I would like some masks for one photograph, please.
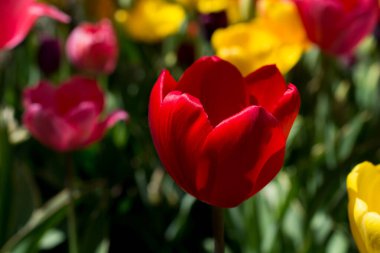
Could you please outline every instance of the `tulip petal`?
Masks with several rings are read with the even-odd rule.
[[[42,3],[33,3],[31,7],[30,8],[30,13],[38,17],[41,16],[47,16],[56,20],[63,23],[67,23],[70,22],[70,16],[62,12],[56,8],[52,6],[47,5]]]
[[[362,228],[365,240],[365,243],[369,252],[380,252],[380,215],[377,213],[373,212],[369,212],[365,214],[364,214],[362,222]]]
[[[51,84],[45,81],[41,81],[38,85],[33,87],[27,88],[24,90],[23,97],[23,104],[25,108],[31,105],[32,104],[40,104],[43,108],[49,107],[47,108],[52,108],[54,104],[54,95],[56,90],[55,89]]]
[[[152,136],[159,156],[165,168],[177,184],[187,192],[196,196],[196,188],[197,180],[201,177],[196,173],[203,173],[196,169],[199,159],[201,147],[208,134],[212,128],[202,107],[198,99],[188,94],[182,94],[176,90],[166,95],[159,110],[159,124],[156,131],[152,131]]]
[[[106,132],[106,130],[112,127],[119,121],[126,121],[130,118],[127,112],[120,110],[118,110],[113,112],[102,122],[97,124],[93,130],[93,131],[86,141],[84,141],[80,146],[79,144],[79,148],[84,147],[93,143],[99,140],[103,137]]]
[[[149,119],[149,125],[152,136],[158,136],[159,132],[160,118],[161,118],[160,111],[161,104],[165,96],[176,87],[177,83],[176,82],[171,75],[169,71],[165,70],[161,72],[161,73],[158,79],[153,87],[150,97],[149,106],[149,111],[148,115]],[[156,138],[153,138],[153,141],[157,149],[157,150],[161,150],[160,143],[156,142]]]
[[[72,141],[71,146],[77,146],[87,140],[92,133],[94,128],[97,124],[98,115],[94,104],[89,102],[83,102],[77,107],[66,115],[64,119],[75,131],[75,137]]]
[[[376,188],[378,183],[380,168],[380,166],[375,166],[369,162],[363,162],[358,164],[347,177],[347,189],[349,197],[348,210],[351,231],[360,252],[367,252],[367,248],[365,240],[365,227],[362,227],[364,215],[370,211],[380,211],[376,209],[378,204],[378,191]]]
[[[360,199],[358,198],[354,198],[350,197],[349,201],[349,205],[348,212],[350,219],[349,218],[351,232],[355,240],[356,244],[360,251],[361,252],[366,252],[366,248],[365,243],[362,238],[364,238],[362,234],[362,230],[359,231],[357,224],[362,224],[362,221],[364,214],[368,212],[368,208],[366,204]]]
[[[70,150],[70,143],[72,140],[74,135],[74,131],[71,126],[64,121],[60,118],[55,115],[53,111],[49,110],[46,110],[37,104],[33,104],[29,106],[23,116],[23,124],[27,127],[34,137],[47,146],[57,151],[61,151],[62,152]]]
[[[283,129],[285,136],[287,137],[290,131],[294,121],[296,118],[298,114],[301,102],[300,100],[300,96],[297,89],[293,84],[289,84],[287,89],[283,96],[280,99],[275,108],[273,112],[274,117],[279,121]]]
[[[273,113],[276,107],[278,102],[284,94],[287,88],[286,82],[280,72],[275,65],[269,65],[261,68],[252,73],[244,78],[247,85],[247,89],[250,97],[251,104],[261,106],[269,112]]]
[[[179,79],[177,90],[191,95],[199,99],[212,125],[216,125],[225,119],[239,112],[245,108],[247,104],[247,101],[244,80],[236,67],[226,61],[214,56],[215,57],[204,57],[198,60],[186,70],[180,80]]]
[[[86,101],[94,104],[98,116],[102,111],[104,107],[104,97],[103,93],[100,88],[97,84],[96,81],[88,78],[80,77],[74,77],[64,83],[57,89],[55,98],[56,102],[56,110],[59,115],[64,116],[81,103]]]
[[[220,123],[209,135],[205,141],[201,163],[197,169],[201,175],[202,179],[197,186],[200,192],[195,196],[209,204],[221,207],[234,207],[250,197],[265,185],[278,172],[282,165],[284,156],[285,142],[285,137],[278,121],[261,107],[257,106],[252,106]]]
[[[308,36],[311,41],[315,43],[321,48],[327,52],[338,55],[350,54],[355,47],[365,36],[373,30],[377,21],[378,11],[378,4],[376,0],[348,1],[329,1],[311,0],[307,1],[299,0],[293,0],[296,4],[301,18]]]
[[[20,43],[24,39],[31,28],[34,24],[38,17],[43,16],[48,16],[58,20],[65,23],[69,22],[70,17],[53,7],[40,3],[32,3],[33,1],[22,1],[7,1],[10,2],[15,2],[10,5],[5,3],[5,10],[3,5],[0,6],[8,13],[3,14],[3,18],[6,19],[4,23],[5,29],[2,33],[5,39],[0,39],[0,48],[4,47],[5,48],[10,49],[14,47]],[[19,18],[21,14],[22,18]]]

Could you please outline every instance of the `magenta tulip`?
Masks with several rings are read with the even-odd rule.
[[[46,82],[42,81],[37,86],[25,89],[23,96],[23,102],[25,110],[23,117],[23,122],[26,127],[35,138],[45,145],[57,151],[64,152],[83,148],[101,139],[104,135],[107,129],[111,127],[117,122],[121,120],[127,120],[128,114],[124,111],[118,110],[110,114],[104,120],[100,120],[100,115],[104,108],[105,99],[103,93],[100,88],[94,80],[81,77],[74,77],[57,87],[57,88]]]
[[[114,71],[116,65],[118,54],[118,45],[116,36],[110,21],[105,19],[95,24],[87,23],[83,23],[74,29],[69,36],[66,46],[66,52],[69,59],[77,68],[92,72],[100,72],[109,74]]]
[[[57,20],[61,22],[65,23],[69,22],[70,18],[65,14],[61,12],[55,8],[42,3],[37,3],[33,0],[0,0],[0,50],[5,49],[11,49],[16,46],[24,39],[35,22],[39,17],[43,16],[47,16]]]
[[[342,55],[351,54],[354,49],[363,38],[374,30],[378,17],[378,4],[377,0],[293,0],[296,4],[309,39],[320,47],[324,51],[333,55]]]
[[[273,65],[264,67],[243,78],[237,67],[217,57],[205,57],[200,59],[187,69],[177,83],[167,70],[161,73],[151,93],[149,108],[149,118],[150,128],[154,144],[161,160],[167,171],[178,185],[184,190],[202,201],[211,205],[221,207],[234,207],[255,194],[274,178],[279,171],[283,164],[286,140],[300,106],[300,98],[296,87],[291,84],[287,85],[279,70]]]

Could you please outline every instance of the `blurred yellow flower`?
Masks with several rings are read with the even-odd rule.
[[[368,162],[363,162],[356,166],[347,177],[347,189],[349,197],[348,211],[351,230],[356,243],[361,253],[376,253],[380,252],[380,203],[379,199],[380,185],[380,165],[376,166]]]
[[[257,17],[252,22],[232,25],[224,29],[219,29],[213,34],[212,43],[217,55],[237,66],[244,76],[263,66],[269,64],[276,64],[282,73],[288,72],[298,61],[302,55],[303,51],[307,48],[308,44],[303,26],[293,3],[285,0],[261,0],[258,9]]]
[[[171,3],[161,0],[138,0],[133,7],[129,11],[123,10],[118,10],[115,15],[116,21],[122,23],[129,35],[136,40],[150,43],[157,42],[165,38],[178,32],[186,17],[184,9],[179,4]]]
[[[228,0],[198,0],[197,3],[197,8],[199,12],[204,13],[208,13],[219,12],[227,9],[230,1]]]

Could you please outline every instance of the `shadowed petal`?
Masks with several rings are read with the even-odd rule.
[[[57,89],[55,98],[56,102],[56,110],[59,115],[63,116],[68,113],[73,109],[83,102],[89,102],[94,103],[97,114],[101,113],[104,107],[104,97],[103,93],[100,88],[97,84],[95,80],[87,78],[81,77],[74,77],[64,83]]]
[[[53,108],[54,101],[55,87],[50,84],[50,83],[45,81],[41,81],[38,85],[33,87],[27,88],[24,90],[23,97],[23,104],[25,108],[31,105],[32,104],[39,104],[43,107]]]
[[[236,67],[226,61],[214,56],[215,57],[204,57],[198,60],[185,71],[183,75],[179,80],[177,90],[191,95],[199,99],[212,125],[216,125],[225,119],[243,110],[247,104],[246,90],[244,83],[244,79]]]
[[[275,65],[269,65],[261,68],[252,73],[244,78],[247,85],[247,90],[249,94],[252,105],[257,105],[261,106],[267,110],[267,111],[272,113],[281,97],[282,97],[286,90],[287,85],[282,75]]]
[[[160,158],[167,171],[182,189],[194,195],[196,190],[196,182],[200,176],[197,174],[202,172],[196,170],[202,145],[205,139],[212,128],[203,109],[198,100],[190,95],[177,92],[171,92],[165,98],[161,106],[159,114],[160,115],[159,122],[158,131],[152,131],[153,140]],[[149,117],[156,117],[154,115]]]
[[[233,207],[250,197],[256,192],[257,188],[262,187],[272,175],[275,175],[281,167],[283,162],[283,151],[285,144],[285,137],[281,128],[277,120],[270,114],[265,111],[262,107],[252,106],[238,114],[224,121],[220,124],[209,134],[204,145],[203,154],[200,166],[196,169],[202,173],[203,178],[201,184],[197,185],[199,193],[198,197],[203,201],[212,205],[223,207]],[[261,176],[263,168],[268,171],[264,173],[271,176]],[[269,160],[272,167],[266,166]],[[259,182],[262,178],[264,182]],[[280,152],[282,155],[276,155]]]

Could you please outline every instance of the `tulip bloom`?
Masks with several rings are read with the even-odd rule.
[[[133,39],[144,42],[151,43],[159,42],[169,36],[176,34],[180,29],[186,17],[184,9],[180,5],[161,0],[138,0],[130,11],[119,10],[116,14],[116,20],[121,23],[122,23],[126,31]]]
[[[178,185],[184,190],[202,201],[211,205],[221,207],[234,207],[252,196],[273,179],[283,165],[286,139],[299,110],[300,98],[296,87],[291,84],[287,85],[280,73],[274,65],[264,67],[244,78],[233,65],[215,56],[201,58],[186,70],[178,82],[174,80],[168,71],[163,71],[155,84],[151,93],[148,116],[152,138],[160,159],[167,171]]]
[[[378,17],[378,4],[377,0],[293,0],[296,4],[305,28],[309,39],[320,47],[324,51],[333,55],[342,55],[351,54],[354,49],[363,38],[374,30]]]
[[[211,41],[217,55],[233,64],[245,75],[267,64],[276,64],[282,73],[286,73],[298,62],[304,51],[308,46],[305,32],[295,6],[292,2],[281,0],[260,0],[258,6],[258,14],[256,18],[248,23],[239,23],[228,27],[224,29],[218,29],[213,35]]]
[[[380,204],[378,196],[380,189],[380,165],[376,166],[368,162],[364,162],[356,165],[347,178],[347,189],[349,197],[348,211],[351,231],[358,247],[361,253],[374,253],[380,251],[380,243],[379,245],[380,237]]]
[[[105,99],[103,93],[100,88],[94,80],[81,77],[74,77],[61,85],[57,88],[46,82],[42,81],[37,86],[25,89],[23,96],[23,103],[25,110],[23,117],[23,122],[26,127],[35,138],[45,145],[57,151],[64,152],[83,148],[101,139],[104,135],[106,130],[111,127],[119,120],[127,120],[128,115],[125,111],[118,110],[107,116],[105,120],[100,121],[100,115],[104,108]]]
[[[37,19],[42,16],[48,16],[61,22],[67,23],[70,19],[67,15],[61,12],[55,8],[42,3],[37,3],[33,0],[1,0],[0,3],[0,50],[5,49],[11,49],[18,45],[26,36],[29,31]]]
[[[100,72],[108,74],[115,70],[118,54],[118,45],[116,35],[110,21],[105,19],[95,24],[87,23],[83,23],[76,27],[71,33],[68,38],[66,46],[66,52],[69,59],[74,65],[80,69],[86,70],[92,72]]]

